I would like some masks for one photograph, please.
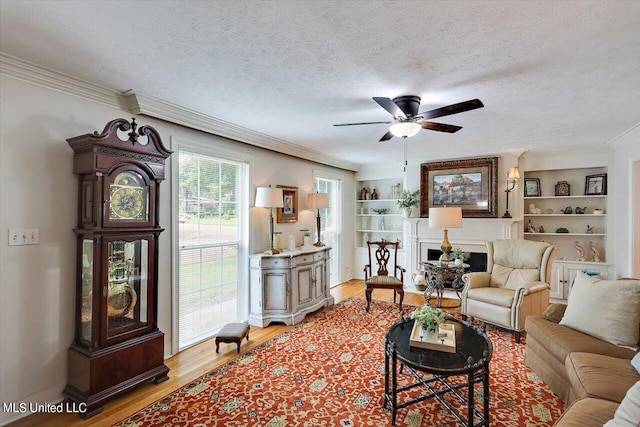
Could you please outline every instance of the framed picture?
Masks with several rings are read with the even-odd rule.
[[[498,157],[489,157],[485,158],[465,159],[421,164],[420,203],[420,217],[429,217],[429,207],[461,207],[463,217],[482,217],[493,218],[497,217],[497,181]]]
[[[524,187],[524,197],[534,197],[541,196],[540,183],[539,178],[525,178],[524,181],[525,186]]]
[[[283,192],[283,208],[277,208],[277,223],[293,223],[298,221],[298,187],[295,187],[278,185],[277,188],[282,188]]]
[[[607,195],[607,174],[598,174],[596,175],[592,175],[586,176],[585,191],[585,195]]]

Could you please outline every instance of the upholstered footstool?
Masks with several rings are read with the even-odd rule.
[[[239,354],[242,339],[246,337],[248,342],[249,338],[249,326],[247,322],[235,322],[224,325],[220,330],[215,336],[216,348],[216,353],[220,352],[219,351],[219,343],[236,343],[237,347],[237,351]]]

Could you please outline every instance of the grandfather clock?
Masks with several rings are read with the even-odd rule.
[[[134,120],[117,119],[109,122],[101,133],[86,134],[66,140],[74,151],[73,173],[79,175],[77,223],[76,288],[75,339],[68,351],[68,383],[62,394],[85,410],[82,415],[87,418],[101,412],[106,400],[139,384],[153,379],[157,383],[167,380],[169,368],[164,364],[164,335],[157,327],[158,238],[163,229],[159,224],[159,184],[165,177],[165,160],[172,154],[164,146],[156,130],[149,126],[138,127]]]

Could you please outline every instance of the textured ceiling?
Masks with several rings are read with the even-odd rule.
[[[640,122],[640,1],[310,1],[0,1],[0,50],[7,54],[120,91],[132,89],[263,134],[361,164],[402,162],[401,140],[378,143],[387,126],[332,127],[334,123],[388,120],[391,116],[371,100],[372,96],[391,97],[409,94],[422,96],[421,111],[476,98],[483,100],[484,108],[434,120],[465,127],[460,132],[449,134],[424,130],[409,140],[410,162],[521,151],[605,145]]]

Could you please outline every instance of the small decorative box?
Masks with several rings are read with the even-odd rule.
[[[569,196],[570,194],[570,186],[567,181],[558,181],[556,185],[555,186],[555,196]]]

